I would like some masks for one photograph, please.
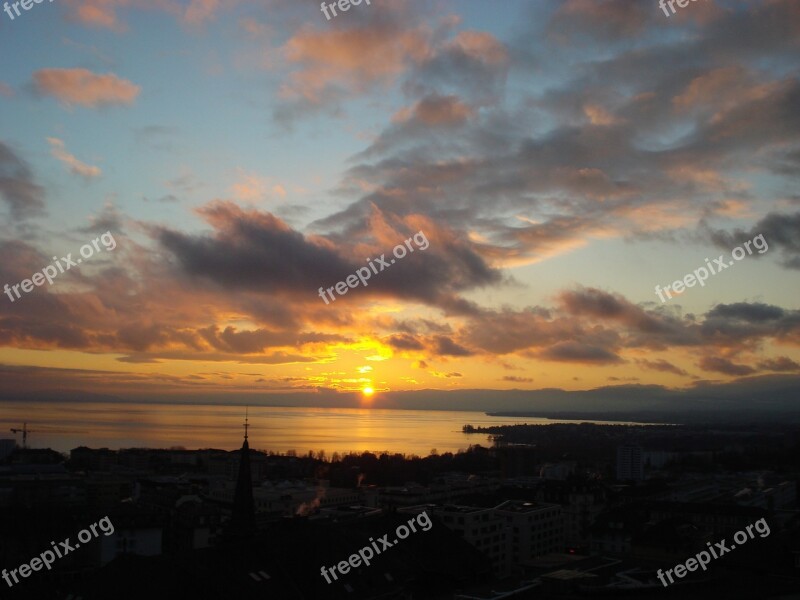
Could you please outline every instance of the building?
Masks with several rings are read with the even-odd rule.
[[[644,480],[643,457],[643,452],[641,447],[636,445],[624,445],[617,448],[617,455],[616,474],[617,480],[624,481],[632,480],[635,481],[640,481]]]
[[[132,505],[122,505],[109,515],[109,519],[113,526],[113,532],[99,537],[99,546],[93,547],[92,552],[99,552],[99,565],[104,565],[111,561],[119,555],[128,554],[143,556],[158,556],[162,554],[163,548],[164,517],[149,509]]]
[[[480,551],[490,560],[494,574],[499,577],[509,576],[512,565],[510,547],[511,538],[508,534],[504,518],[497,514],[495,508],[485,508],[469,506],[447,505],[438,505],[428,504],[398,510],[399,513],[419,514],[425,512],[441,521],[447,528],[457,533],[467,542]]]
[[[16,441],[13,439],[5,439],[0,439],[0,461],[4,460],[13,452],[16,447]]]
[[[448,482],[434,483],[426,487],[410,481],[405,486],[392,486],[380,488],[378,494],[378,503],[385,507],[410,507],[425,504],[439,504],[454,503],[461,497],[474,494],[490,493],[499,489],[500,483],[497,479],[485,477],[470,477],[465,479],[450,478]]]
[[[641,505],[633,504],[632,505],[614,508],[600,514],[590,528],[590,545],[592,554],[596,554],[615,556],[629,554],[632,550],[634,537],[644,532],[648,521],[648,515]]]
[[[511,559],[513,564],[517,565],[546,554],[563,552],[565,548],[565,530],[561,505],[545,503],[514,500],[509,500],[496,507],[494,511],[497,516],[503,519],[511,535]]]
[[[255,509],[253,496],[252,477],[250,467],[250,452],[247,432],[248,424],[247,417],[244,426],[245,431],[243,444],[241,448],[238,475],[234,494],[230,527],[230,535],[237,537],[245,537],[253,534],[255,530]]]
[[[647,504],[651,523],[669,519],[679,519],[711,532],[718,536],[737,529],[742,529],[760,519],[769,517],[769,512],[761,508],[731,504],[722,504],[656,501]]]
[[[549,503],[556,503],[561,505],[565,531],[565,543],[568,548],[573,549],[588,547],[590,542],[589,535],[589,530],[596,518],[606,507],[606,491],[604,487],[596,482],[577,481],[573,482],[547,481],[537,490],[536,500]]]
[[[113,467],[117,464],[117,453],[107,448],[94,449],[83,446],[72,449],[70,452],[70,465],[73,469],[85,471],[111,471]]]
[[[574,474],[576,467],[576,461],[564,461],[566,462],[550,463],[544,464],[540,469],[540,477],[545,480],[555,480],[564,481]]]

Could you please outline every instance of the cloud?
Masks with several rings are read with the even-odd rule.
[[[800,256],[797,214],[787,213],[800,161],[796,66],[799,52],[796,3],[777,0],[708,13],[703,19],[664,17],[656,6],[609,0],[571,0],[547,5],[540,20],[518,18],[524,31],[506,41],[483,31],[461,31],[458,18],[428,14],[403,1],[348,13],[347,18],[300,23],[310,4],[270,0],[270,29],[285,31],[272,9],[291,13],[282,48],[254,21],[242,23],[248,44],[274,59],[265,78],[282,83],[279,108],[294,115],[345,110],[344,100],[356,98],[355,109],[395,117],[356,133],[369,148],[352,156],[334,193],[333,212],[308,212],[318,219],[302,230],[280,208],[273,212],[244,208],[231,201],[214,200],[195,211],[205,222],[203,231],[189,222],[135,223],[140,236],[120,243],[118,252],[26,297],[26,302],[0,306],[0,338],[11,347],[33,349],[71,348],[128,355],[126,361],[206,360],[314,364],[366,349],[365,361],[391,357],[429,371],[428,363],[439,359],[453,370],[439,373],[456,385],[461,372],[470,380],[486,363],[499,370],[510,353],[514,364],[556,362],[568,381],[605,380],[601,369],[612,364],[618,381],[630,381],[633,374],[677,381],[691,375],[680,367],[708,356],[701,366],[728,379],[765,371],[794,373],[800,341],[800,310],[724,297],[726,303],[684,314],[678,305],[658,306],[648,291],[623,294],[608,286],[551,290],[534,283],[545,304],[530,307],[506,289],[531,281],[538,269],[512,270],[599,243],[630,242],[633,257],[646,242],[703,243],[710,238],[727,249],[763,232],[775,257],[792,269]],[[207,23],[227,6],[215,1],[82,0],[84,22],[120,29],[124,11],[148,6],[195,25]],[[317,295],[318,287],[328,288],[422,229],[431,242],[327,306]],[[0,267],[7,281],[20,281],[50,261],[44,245],[22,238],[2,246],[15,259]],[[216,184],[244,203],[286,192],[278,182],[242,170],[240,179]],[[11,209],[26,214],[37,202],[20,202],[19,181],[37,185],[21,160],[0,154],[0,187],[9,172],[17,184],[0,188]],[[138,150],[168,149],[181,138],[162,124],[135,129]],[[73,105],[100,106],[123,102],[120,93],[104,94],[75,83],[71,95],[45,92]],[[178,172],[162,200],[200,201],[201,184],[190,172]],[[111,205],[93,214],[89,229],[134,224]],[[639,402],[657,402],[664,389],[644,386],[597,393],[628,393]],[[538,36],[552,12],[551,35]]]
[[[220,0],[189,0],[188,4],[177,0],[66,0],[71,19],[89,27],[105,28],[120,32],[127,30],[127,25],[121,21],[117,13],[118,9],[136,8],[141,9],[155,9],[173,15],[183,23],[193,26],[200,26],[213,19],[217,11],[223,6]],[[229,6],[234,4],[234,0],[224,4]]]
[[[213,18],[215,13],[221,5],[220,0],[192,0],[183,15],[184,20],[187,24],[194,25],[200,25]]]
[[[469,312],[473,306],[458,296],[461,291],[501,281],[499,273],[487,266],[470,244],[423,218],[412,216],[401,219],[385,215],[375,210],[356,227],[342,234],[305,236],[271,213],[255,210],[244,210],[232,202],[215,201],[197,211],[215,230],[213,237],[200,237],[162,228],[155,233],[162,246],[177,258],[177,263],[185,274],[202,278],[233,289],[270,291],[281,296],[292,296],[302,302],[320,302],[315,290],[332,286],[365,265],[365,256],[376,259],[403,240],[423,230],[431,245],[425,250],[412,253],[371,278],[366,287],[360,286],[342,302],[368,301],[373,296],[393,297],[443,307],[455,312]]]
[[[698,366],[705,371],[719,372],[727,375],[738,376],[749,375],[755,373],[757,369],[744,365],[734,363],[727,359],[719,357],[704,357],[699,360]]]
[[[109,231],[117,233],[121,232],[123,227],[123,216],[111,202],[106,202],[102,208],[96,216],[91,216],[89,225],[78,230],[83,233],[101,233]]]
[[[68,106],[75,104],[91,108],[132,104],[140,92],[140,87],[111,73],[102,75],[96,74],[86,69],[81,68],[65,69],[51,68],[38,70],[33,75],[34,87],[40,94],[54,97]]]
[[[459,378],[464,376],[461,373],[457,372],[452,372],[446,373],[433,370],[429,373],[435,377],[444,379],[451,378]]]
[[[800,346],[800,311],[790,311],[773,305],[742,303],[718,305],[700,318],[693,315],[682,318],[661,307],[648,309],[633,304],[621,296],[590,288],[564,291],[556,297],[560,304],[557,308],[531,307],[518,311],[506,309],[501,311],[481,310],[472,315],[456,340],[491,354],[519,353],[523,355],[567,362],[610,363],[621,361],[626,349],[661,351],[691,347],[729,351],[754,350],[768,339]],[[686,376],[687,372],[664,360],[635,359],[644,368]]]
[[[379,85],[391,84],[411,63],[421,61],[430,51],[428,35],[423,29],[407,29],[390,22],[382,22],[367,26],[361,26],[347,30],[327,29],[321,31],[305,29],[292,36],[281,50],[288,61],[295,68],[280,93],[284,99],[302,100],[313,105],[325,103],[344,92],[360,93]]]
[[[710,239],[720,248],[731,249],[762,234],[770,251],[777,248],[783,255],[782,265],[789,269],[800,270],[800,212],[790,214],[776,213],[770,213],[760,220],[748,230],[737,229],[732,232],[717,230],[709,230]],[[757,257],[762,254],[751,245],[753,252],[750,257]],[[768,254],[768,250],[763,253]]]
[[[514,376],[503,376],[502,381],[514,382],[519,383],[529,383],[535,381],[531,378],[522,377]]]
[[[795,372],[800,371],[800,364],[785,356],[781,356],[773,359],[768,359],[758,362],[758,370],[780,372]]]
[[[314,291],[323,283],[331,280],[331,274],[345,275],[354,272],[353,266],[338,255],[330,244],[319,238],[307,239],[272,214],[251,210],[246,212],[231,202],[217,201],[199,210],[199,214],[217,229],[216,237],[196,237],[165,229],[158,231],[158,238],[163,247],[175,255],[181,267],[187,274],[206,278],[222,285],[240,289],[286,291],[302,287]]]
[[[548,30],[553,39],[567,43],[580,43],[584,36],[601,40],[614,40],[622,38],[635,38],[643,32],[648,19],[648,6],[623,0],[565,0],[552,17]]]
[[[155,199],[155,202],[164,203],[170,203],[179,202],[179,198],[172,194],[168,194]],[[151,201],[147,197],[143,197],[143,201],[147,202]]]
[[[458,357],[471,356],[473,352],[462,346],[454,342],[450,337],[444,336],[435,336],[435,353],[441,356],[451,356]]]
[[[424,345],[412,335],[402,333],[390,336],[383,341],[385,343],[393,348],[400,350],[424,350]]]
[[[451,134],[453,130],[462,126],[475,116],[475,111],[458,97],[454,95],[443,96],[433,93],[426,96],[411,106],[399,110],[392,118],[392,126],[380,134],[370,147],[358,154],[356,158],[363,158],[386,152],[403,144],[417,144],[423,139],[431,139],[441,134]]]
[[[286,198],[286,191],[284,187],[278,183],[273,182],[270,178],[263,177],[255,173],[250,173],[246,172],[242,169],[237,169],[237,173],[238,181],[231,186],[231,192],[235,198],[248,202],[255,202],[271,197]]]
[[[72,173],[88,179],[99,177],[102,172],[99,167],[86,164],[77,159],[75,156],[66,151],[64,142],[57,138],[48,137],[47,140],[51,147],[51,154],[66,165],[67,165]]]
[[[119,21],[116,12],[117,6],[124,6],[128,4],[128,0],[69,0],[67,3],[71,11],[71,19],[91,27],[105,28],[120,32],[124,30],[125,26]]]
[[[430,127],[442,126],[447,127],[463,124],[469,118],[474,115],[474,111],[455,96],[441,96],[433,94],[424,98],[411,107],[400,111],[393,117],[394,121],[402,123],[413,121],[423,126]]]
[[[35,182],[29,166],[7,145],[0,140],[0,195],[7,205],[13,220],[18,221],[43,214],[45,205],[44,197],[45,193],[44,188]]]
[[[663,359],[658,359],[653,361],[645,359],[636,359],[636,363],[647,369],[664,372],[672,373],[681,376],[689,376],[688,372]]]
[[[559,342],[550,347],[545,349],[537,355],[541,359],[563,362],[570,362],[590,364],[612,364],[624,362],[621,358],[612,352],[601,347],[584,344],[573,341]]]

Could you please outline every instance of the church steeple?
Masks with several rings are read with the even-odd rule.
[[[244,439],[240,454],[240,461],[234,497],[231,525],[231,531],[234,535],[241,536],[251,535],[254,531],[255,525],[254,506],[248,437],[248,430],[249,424],[246,408],[246,416],[244,426]]]

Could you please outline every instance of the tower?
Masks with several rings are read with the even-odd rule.
[[[240,452],[240,460],[234,497],[231,524],[231,534],[243,537],[253,534],[255,527],[255,515],[250,462],[250,452],[247,432],[249,425],[246,411],[244,440]]]

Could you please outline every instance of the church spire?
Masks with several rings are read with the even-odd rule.
[[[252,534],[255,526],[254,505],[248,437],[249,422],[246,407],[246,416],[244,426],[244,440],[240,452],[240,461],[234,497],[231,525],[232,534],[239,536],[246,536]]]

